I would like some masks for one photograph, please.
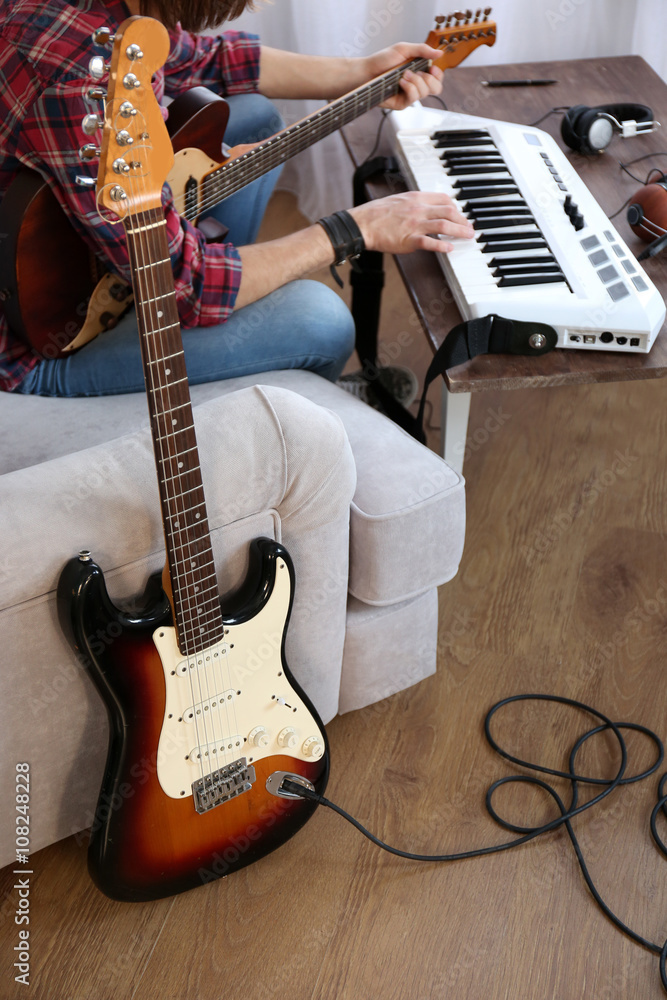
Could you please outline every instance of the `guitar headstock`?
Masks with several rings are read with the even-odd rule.
[[[442,57],[433,63],[443,70],[456,66],[466,58],[474,49],[483,44],[494,45],[496,38],[496,23],[488,19],[492,9],[488,7],[478,9],[473,14],[473,10],[460,11],[444,16],[436,16],[436,28],[430,32],[426,42],[434,48],[440,48],[443,52]]]
[[[129,214],[160,207],[162,187],[174,162],[172,145],[151,82],[153,74],[163,66],[169,54],[169,36],[164,26],[153,18],[133,16],[122,23],[113,39],[97,184],[97,204],[122,219]],[[104,35],[100,41],[98,32],[97,43],[104,44]]]

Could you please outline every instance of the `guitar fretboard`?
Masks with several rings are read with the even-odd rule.
[[[417,73],[428,68],[429,60],[418,58],[391,70],[281,131],[246,153],[224,164],[206,176],[202,182],[202,203],[196,199],[184,209],[183,214],[192,221],[204,211],[244,187],[249,183],[350,122],[397,92],[400,80],[407,69]]]
[[[162,510],[168,564],[179,647],[184,655],[191,655],[223,639],[224,633],[196,439],[166,232],[166,222],[161,209],[135,213],[124,220],[132,269],[149,409]]]

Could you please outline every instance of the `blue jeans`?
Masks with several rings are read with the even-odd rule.
[[[289,283],[263,298],[232,313],[225,323],[181,331],[188,375],[191,384],[280,369],[295,368],[311,370],[335,382],[354,348],[354,325],[349,311],[337,294],[318,281],[301,280]],[[130,310],[113,330],[101,334],[70,357],[41,361],[14,390],[21,393],[63,397],[117,394],[145,391],[136,315]],[[254,242],[280,169],[276,168],[224,201],[209,213],[229,228],[229,239],[240,246]],[[224,141],[230,146],[259,140],[277,132],[283,124],[274,106],[259,94],[245,94],[229,98],[230,118]]]

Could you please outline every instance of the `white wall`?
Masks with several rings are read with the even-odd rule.
[[[481,46],[467,59],[467,65],[610,56],[634,53],[642,55],[663,77],[667,79],[667,0],[494,0],[492,18],[498,23],[498,38],[494,47]],[[363,55],[400,40],[423,41],[434,22],[434,16],[457,8],[457,4],[435,0],[273,0],[228,25],[258,33],[267,45],[303,52],[332,55]],[[338,136],[333,136],[295,158],[287,165],[280,185],[298,193],[301,210],[312,219],[350,204],[349,161]],[[313,102],[278,102],[286,122],[295,121],[318,106]],[[650,104],[650,95],[627,94],[627,99]]]

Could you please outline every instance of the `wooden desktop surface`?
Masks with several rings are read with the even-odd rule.
[[[605,153],[591,159],[567,149],[560,136],[561,113],[552,114],[538,125],[555,138],[608,217],[640,188],[651,167],[662,167],[667,173],[667,86],[640,56],[628,56],[603,59],[577,60],[476,67],[461,66],[446,73],[442,97],[450,110],[512,122],[531,124],[554,107],[625,102],[648,104],[662,127],[650,134],[625,140],[616,136]],[[539,358],[502,355],[482,355],[445,373],[449,392],[459,392],[659,378],[667,374],[667,332],[664,327],[648,355],[594,351],[557,349]],[[441,269],[434,255],[423,250],[407,255],[397,255],[395,259],[431,347],[435,351],[453,326],[461,321],[460,313],[445,283]],[[381,116],[377,108],[344,129],[344,137],[355,166],[371,153]],[[486,88],[480,83],[484,79],[554,78],[559,83],[545,87]],[[664,254],[645,262],[645,270],[667,300],[667,259]],[[379,175],[366,185],[369,197],[377,198],[405,188],[401,181],[390,182]],[[623,211],[612,222],[635,255],[646,246],[630,230]],[[659,154],[630,167],[641,183],[626,175],[617,164],[651,153]],[[390,128],[385,122],[378,154],[391,155]]]

